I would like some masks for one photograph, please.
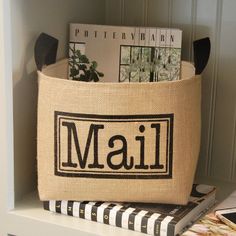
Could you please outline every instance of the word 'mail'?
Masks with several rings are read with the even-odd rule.
[[[172,160],[173,138],[173,114],[155,115],[113,116],[109,116],[85,114],[76,114],[60,112],[55,112],[55,174],[60,176],[77,177],[108,178],[172,178]]]

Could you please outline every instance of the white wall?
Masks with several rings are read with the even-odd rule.
[[[212,49],[209,63],[203,75],[202,104],[202,141],[201,150],[197,174],[212,179],[236,183],[236,80],[236,13],[235,15],[236,4],[236,0],[106,0],[106,23],[109,24],[141,25],[167,27],[177,27],[183,29],[183,59],[191,61],[193,57],[192,48],[192,40],[210,36],[212,44]]]
[[[47,33],[59,39],[59,43],[58,58],[62,58],[67,54],[68,26],[68,22],[100,23],[104,23],[105,15],[105,1],[103,0],[23,0],[11,0],[12,37],[13,79],[14,111],[14,134],[15,170],[15,184],[16,199],[21,197],[21,196],[35,187],[36,171],[36,108],[37,87],[36,70],[33,56],[34,48],[34,44],[37,37],[41,32]]]

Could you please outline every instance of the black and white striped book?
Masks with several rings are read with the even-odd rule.
[[[85,201],[81,202],[75,201],[64,201],[66,200],[58,201],[52,200],[44,202],[44,209],[53,212],[76,217],[98,222],[110,225],[140,232],[151,235],[160,236],[170,236],[178,235],[191,225],[210,208],[215,204],[215,198],[216,188],[208,185],[194,184],[188,204],[184,206],[177,205],[138,203],[121,203],[99,202],[93,202]]]

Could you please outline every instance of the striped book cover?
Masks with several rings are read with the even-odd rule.
[[[157,204],[137,203],[121,203],[99,202],[95,202],[85,201],[81,202],[75,201],[64,201],[66,200],[58,201],[52,200],[44,202],[44,209],[52,212],[81,218],[97,222],[127,229],[140,232],[151,235],[160,236],[172,236],[180,234],[182,232],[206,212],[206,210],[213,206],[215,202],[215,198],[216,188],[208,185],[194,184],[188,204],[184,206],[178,205]]]

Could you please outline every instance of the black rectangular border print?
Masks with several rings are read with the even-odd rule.
[[[102,115],[94,114],[72,113],[56,111],[54,113],[54,164],[54,172],[56,176],[71,177],[99,178],[114,179],[172,179],[173,157],[173,144],[174,114],[140,115]],[[167,123],[166,156],[166,166],[164,171],[157,171],[148,173],[139,171],[116,171],[88,170],[70,170],[62,169],[60,165],[60,139],[60,128],[61,120],[67,120],[99,122],[105,123],[116,122],[122,123],[123,122],[165,122]]]

